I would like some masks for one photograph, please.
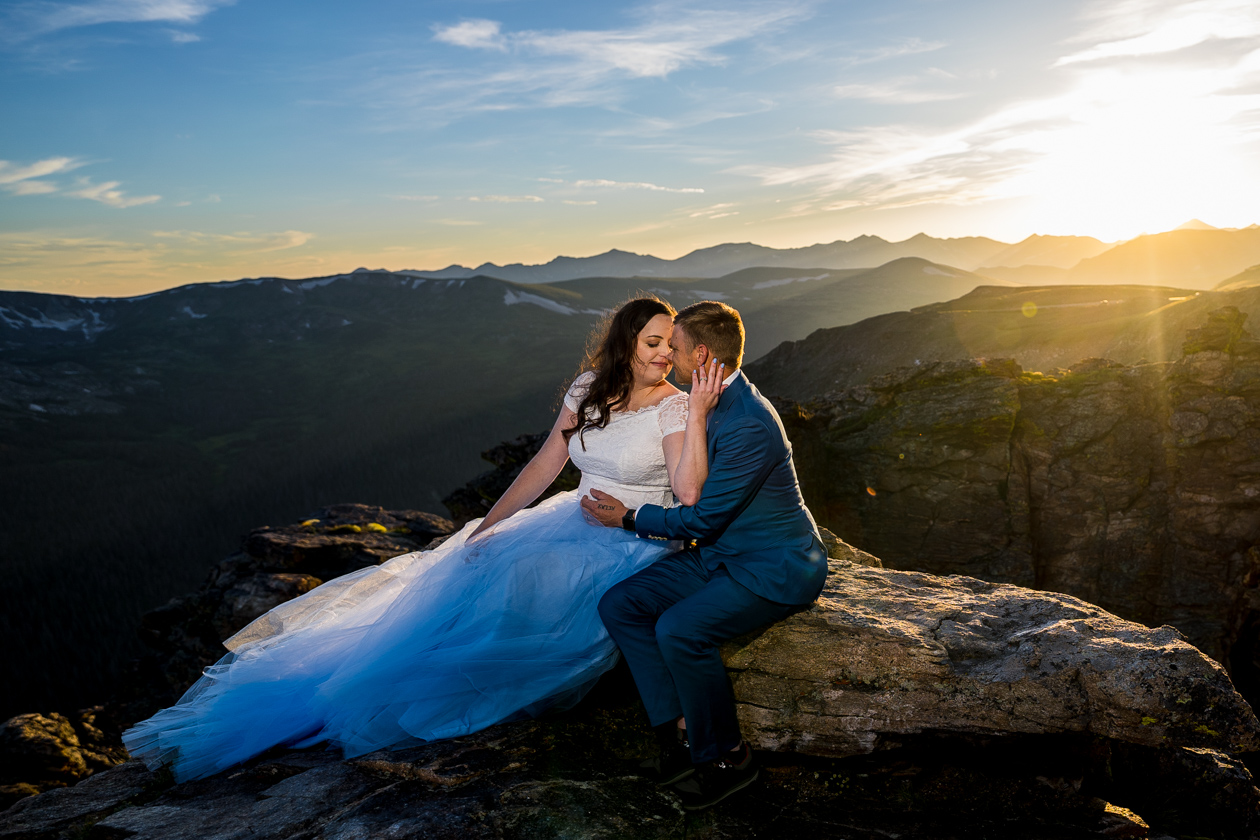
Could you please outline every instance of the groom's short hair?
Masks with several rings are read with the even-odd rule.
[[[692,348],[702,344],[706,346],[710,353],[732,370],[741,366],[746,334],[739,313],[732,307],[716,301],[701,301],[681,309],[674,318],[674,325],[682,328]]]

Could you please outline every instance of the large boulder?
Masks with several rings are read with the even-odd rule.
[[[950,732],[980,735],[1082,733],[1149,747],[1197,747],[1238,754],[1260,750],[1260,721],[1232,685],[1223,668],[1187,642],[1173,627],[1150,628],[1126,621],[1073,597],[977,580],[874,568],[832,559],[827,585],[817,602],[726,654],[746,735],[762,748],[828,756],[863,754],[897,745],[907,734]]]

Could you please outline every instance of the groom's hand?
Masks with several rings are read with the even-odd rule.
[[[580,502],[582,508],[601,525],[620,528],[622,524],[622,519],[628,508],[618,500],[599,490],[591,489],[590,497],[584,496]]]

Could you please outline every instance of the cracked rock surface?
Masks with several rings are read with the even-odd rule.
[[[983,734],[1085,733],[1134,745],[1198,747],[1239,754],[1260,750],[1260,724],[1221,666],[1190,645],[1174,627],[1150,628],[1123,620],[1076,598],[965,578],[872,568],[833,559],[826,586],[817,604],[773,626],[741,648],[727,653],[746,737],[763,748],[832,756],[853,755],[895,746],[904,735],[928,732]]]

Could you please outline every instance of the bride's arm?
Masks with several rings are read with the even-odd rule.
[[[574,426],[577,414],[564,405],[558,417],[541,449],[528,463],[470,536],[471,540],[530,504],[553,482],[568,461],[568,447],[561,430]]]
[[[707,418],[716,406],[723,390],[724,367],[713,360],[704,371],[705,379],[700,380],[700,369],[693,371],[691,391],[688,402],[687,424],[684,431],[664,436],[663,445],[672,490],[683,506],[690,506],[698,503],[708,474]]]

